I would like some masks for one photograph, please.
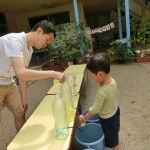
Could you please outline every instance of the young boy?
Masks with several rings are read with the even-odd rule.
[[[102,127],[105,137],[105,143],[106,147],[113,148],[113,150],[119,150],[119,137],[118,133],[120,128],[120,110],[118,105],[117,90],[117,85],[114,79],[110,77],[109,73],[110,71],[110,66],[109,62],[105,59],[100,57],[93,57],[89,62],[87,65],[88,72],[90,76],[94,79],[99,86],[95,99],[95,100],[92,107],[91,107],[86,115],[79,118],[79,119],[81,123],[85,122],[94,115],[97,114],[99,114],[100,118],[100,123]]]

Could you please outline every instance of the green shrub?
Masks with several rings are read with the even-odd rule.
[[[136,58],[137,56],[137,55],[134,49],[128,46],[122,45],[121,42],[116,42],[114,41],[110,43],[110,47],[107,52],[107,55],[109,59],[111,59],[109,58],[113,56],[114,58],[113,62],[114,61],[118,63],[124,63],[129,62]]]

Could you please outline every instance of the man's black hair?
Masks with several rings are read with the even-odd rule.
[[[43,30],[43,34],[47,34],[52,33],[54,34],[54,37],[56,37],[56,33],[53,25],[50,21],[46,20],[43,20],[39,22],[32,28],[31,32],[36,31],[40,26]]]

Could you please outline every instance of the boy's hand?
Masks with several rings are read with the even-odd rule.
[[[79,121],[82,123],[86,122],[86,118],[82,115],[79,116]]]
[[[83,116],[84,115],[80,115],[79,119],[81,123],[84,123],[85,122],[93,116],[93,115],[89,110],[87,114]]]

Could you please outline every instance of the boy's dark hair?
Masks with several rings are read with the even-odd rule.
[[[102,71],[106,73],[107,74],[109,74],[110,70],[110,63],[107,61],[108,60],[102,57],[94,56],[96,57],[91,58],[89,62],[88,63],[86,68],[93,73],[96,74],[100,71]]]
[[[53,24],[49,21],[47,20],[43,20],[39,22],[32,28],[31,32],[32,32],[36,31],[40,26],[43,30],[43,34],[47,34],[52,33],[54,34],[54,37],[56,37],[56,32],[55,32]]]

